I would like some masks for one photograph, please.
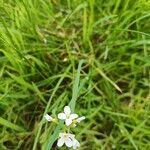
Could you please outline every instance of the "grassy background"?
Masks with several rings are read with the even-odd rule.
[[[42,118],[43,114],[47,112],[55,116],[62,111],[63,107],[69,103],[72,97],[72,90],[77,81],[76,78],[77,70],[80,60],[85,60],[80,70],[79,90],[75,91],[77,98],[75,110],[79,115],[85,115],[87,119],[80,124],[79,127],[74,130],[78,139],[81,143],[80,150],[110,150],[115,149],[120,150],[124,149],[131,150],[143,150],[150,149],[150,69],[150,5],[150,1],[145,0],[63,0],[0,0],[0,150],[45,150],[45,148],[55,128],[55,124],[45,123]],[[55,142],[52,149],[57,149]]]

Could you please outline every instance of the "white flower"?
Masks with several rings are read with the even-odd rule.
[[[57,146],[60,147],[64,145],[64,144],[68,147],[72,147],[73,145],[73,140],[72,140],[74,137],[74,135],[69,133],[60,133],[59,136],[61,138],[58,139]]]
[[[53,120],[53,119],[50,115],[46,114],[44,117],[48,122],[49,120],[49,122]]]
[[[75,120],[79,123],[86,118],[84,117],[86,116],[83,116],[78,118]]]
[[[72,125],[73,120],[77,118],[78,116],[79,115],[72,113],[71,115],[71,110],[69,106],[65,106],[64,109],[64,113],[60,113],[58,114],[58,118],[62,120],[65,120],[66,125],[69,126],[71,123]]]
[[[73,139],[73,149],[75,149],[79,147],[80,147],[80,143],[74,138]]]
[[[69,59],[65,58],[64,57],[63,62],[67,62],[68,60]]]
[[[73,147],[73,149],[75,149],[79,147],[80,147],[80,143],[75,139],[75,135],[74,134],[66,133],[61,133],[60,132],[59,137],[57,144],[58,147],[62,147],[64,144],[68,147],[71,148],[69,147]]]
[[[86,118],[84,117],[86,116],[81,116],[83,117],[80,117],[74,120],[73,125],[75,127],[76,127],[78,122],[79,123]]]

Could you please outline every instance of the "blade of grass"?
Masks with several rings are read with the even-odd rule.
[[[118,85],[105,75],[105,73],[99,68],[93,65],[93,66],[101,76],[113,85],[118,91],[122,93],[122,91]],[[96,63],[96,65],[98,65],[97,61],[95,61]]]
[[[17,125],[12,123],[9,121],[1,117],[0,118],[0,124],[7,127],[20,132],[23,131],[24,131],[24,129]]]
[[[76,76],[74,81],[72,93],[72,98],[69,104],[70,107],[72,111],[74,111],[77,98],[78,97],[79,87],[80,75],[81,67],[84,62],[84,60],[81,60],[79,63]]]

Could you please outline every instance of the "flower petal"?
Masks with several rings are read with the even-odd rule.
[[[73,126],[74,127],[78,126],[74,123]]]
[[[66,119],[65,122],[68,127],[72,122],[72,119],[68,118],[70,119]]]
[[[70,120],[71,118],[72,120],[77,118],[79,116],[76,114],[71,114],[70,116]]]
[[[68,133],[69,138],[74,139],[75,137],[75,135],[70,133]]]
[[[73,141],[73,149],[75,149],[79,147],[80,147],[80,143],[74,138]]]
[[[86,118],[84,117],[86,116],[82,116],[82,117],[77,118],[77,122],[79,123]]]
[[[71,110],[69,106],[65,106],[64,108],[64,112],[67,116],[68,115],[71,113]]]
[[[69,138],[68,137],[65,141],[66,146],[68,147],[72,147],[73,145],[73,141]]]
[[[63,145],[65,142],[63,137],[61,138],[59,138],[57,144],[58,147],[64,146]]]
[[[48,121],[52,121],[53,118],[49,115],[47,114],[43,117]]]
[[[59,119],[64,120],[66,119],[66,115],[63,113],[59,113],[58,116]]]

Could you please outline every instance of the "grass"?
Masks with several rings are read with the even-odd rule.
[[[110,150],[115,149],[120,150],[124,149],[143,150],[150,149],[150,63],[150,2],[146,0],[128,0],[124,1],[120,0],[66,0],[62,1],[58,0],[0,0],[0,99],[0,150],[40,150],[57,149],[55,140],[59,131],[59,126],[57,127],[53,124],[45,122],[43,118],[44,114],[48,113],[54,116],[61,112],[64,106],[70,104],[72,108],[80,115],[86,115],[86,120],[81,123],[78,128],[73,129],[81,143],[80,150]]]

